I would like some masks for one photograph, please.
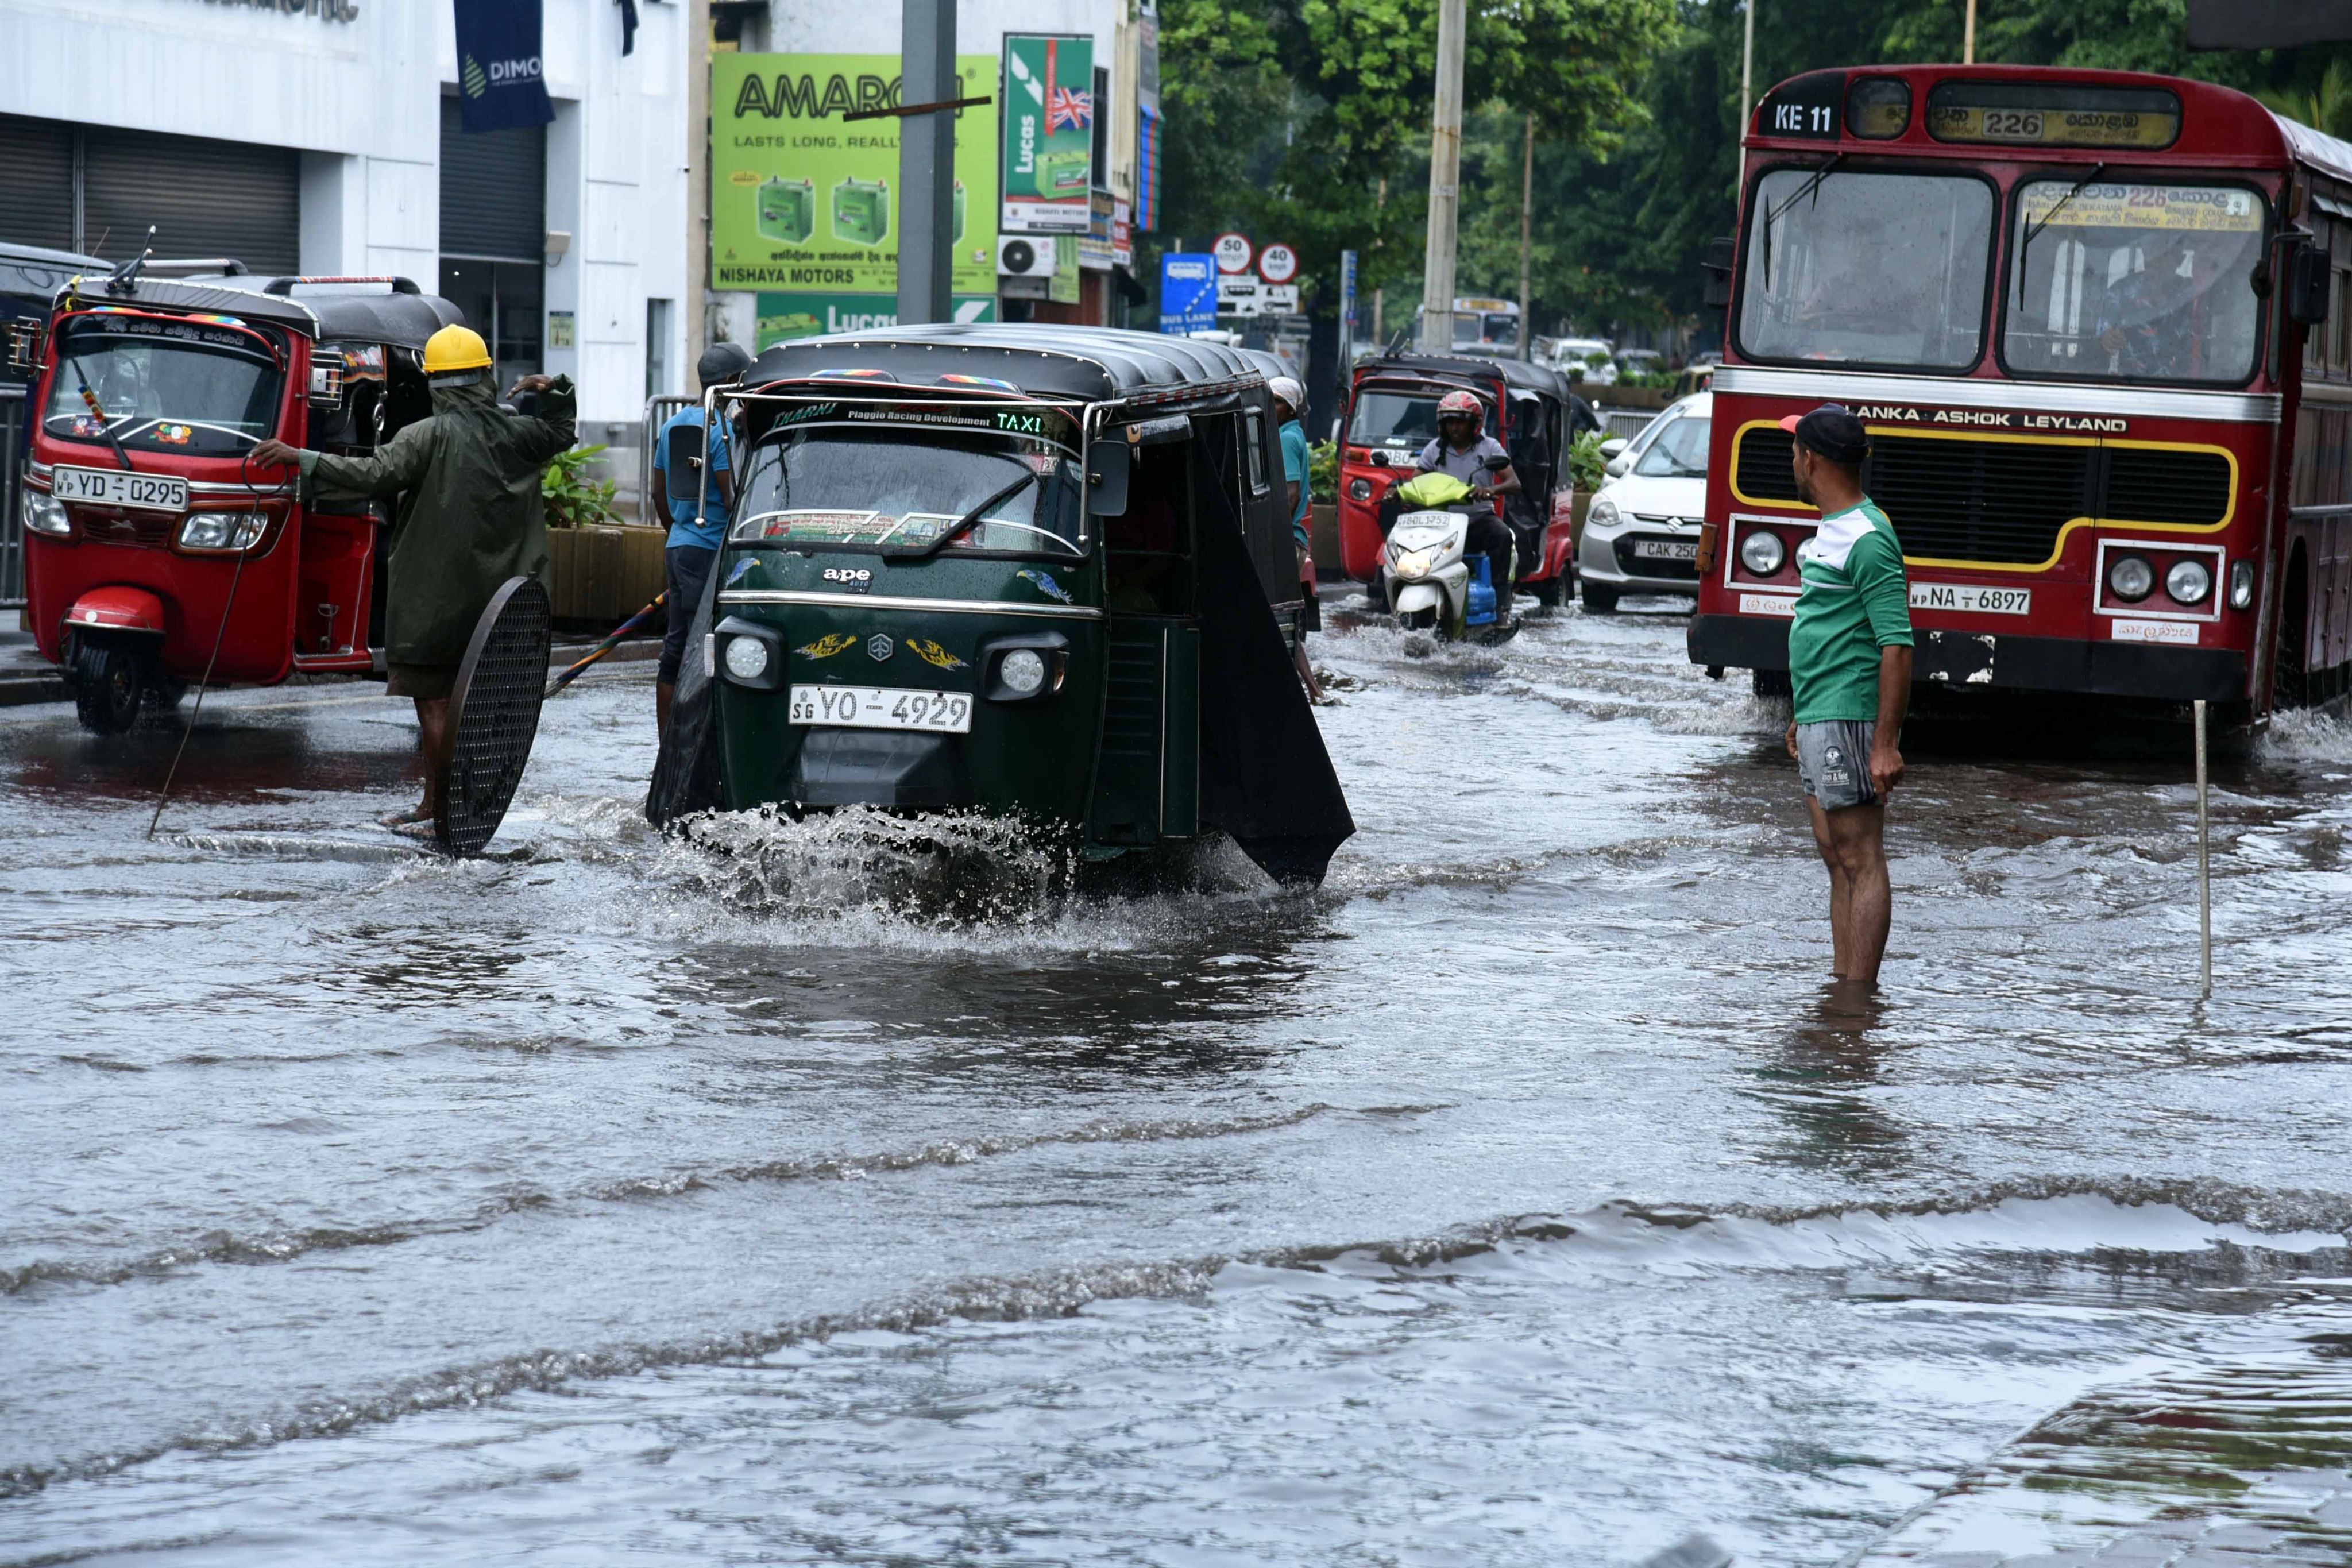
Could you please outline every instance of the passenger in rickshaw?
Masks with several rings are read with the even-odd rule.
[[[1324,698],[1306,652],[1305,637],[1309,630],[1319,630],[1319,606],[1314,595],[1309,564],[1311,543],[1308,529],[1310,448],[1299,417],[1306,400],[1304,385],[1293,377],[1278,376],[1269,380],[1276,415],[1302,591],[1302,603],[1294,637],[1294,662],[1311,701],[1320,704]]]
[[[1474,500],[1484,503],[1495,496],[1512,497],[1521,493],[1522,484],[1501,443],[1483,433],[1483,406],[1475,395],[1464,389],[1446,393],[1438,408],[1439,437],[1423,447],[1417,462],[1424,471],[1444,473],[1471,487]],[[1507,625],[1511,584],[1512,532],[1486,505],[1476,506],[1468,516],[1466,552],[1486,555],[1490,564],[1489,582],[1496,593],[1499,621]],[[1489,466],[1495,458],[1504,459],[1499,469]]]
[[[695,404],[680,409],[659,431],[651,483],[655,506],[671,523],[666,542],[667,629],[656,673],[656,731],[665,731],[689,628],[726,534],[735,499],[729,421],[722,416],[716,428],[704,432],[704,408]],[[742,345],[721,342],[706,350],[698,362],[698,375],[704,391],[736,384],[753,361]]]

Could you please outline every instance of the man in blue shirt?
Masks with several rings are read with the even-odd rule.
[[[1309,508],[1309,444],[1298,417],[1306,399],[1304,387],[1296,378],[1276,375],[1268,382],[1274,399],[1295,542],[1298,556],[1302,591],[1309,585],[1310,539],[1307,523]],[[1322,694],[1303,646],[1307,631],[1319,628],[1319,605],[1310,592],[1305,592],[1294,644],[1296,666],[1312,701],[1322,702]]]
[[[656,506],[668,514],[671,525],[667,542],[667,630],[657,672],[657,728],[666,734],[673,694],[690,627],[727,531],[735,493],[725,418],[698,443],[704,424],[704,408],[689,405],[664,425],[655,446],[656,461],[650,483]],[[705,391],[736,384],[751,363],[751,355],[739,344],[719,342],[704,353],[698,363],[698,376]]]

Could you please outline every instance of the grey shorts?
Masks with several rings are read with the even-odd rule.
[[[1878,803],[1879,797],[1866,766],[1874,737],[1874,721],[1829,721],[1797,725],[1798,766],[1806,795],[1817,800],[1826,812]]]

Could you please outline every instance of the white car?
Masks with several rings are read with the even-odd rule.
[[[1552,352],[1552,363],[1557,370],[1589,385],[1613,385],[1619,376],[1612,346],[1604,339],[1564,338],[1555,341]],[[1601,356],[1596,363],[1591,361],[1594,355]]]
[[[1705,513],[1706,469],[1711,426],[1711,393],[1698,393],[1671,405],[1632,439],[1603,442],[1609,476],[1594,497],[1586,519],[1578,551],[1582,598],[1589,611],[1612,612],[1623,593],[1651,593],[1697,595],[1697,548]]]

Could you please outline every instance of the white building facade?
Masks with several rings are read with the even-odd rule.
[[[401,275],[453,299],[491,342],[502,374],[569,373],[580,385],[583,439],[624,438],[651,394],[689,387],[688,279],[702,258],[688,204],[688,73],[703,58],[684,5],[641,0],[633,53],[622,55],[622,11],[609,0],[544,0],[543,77],[556,116],[545,128],[468,137],[456,128],[457,55],[451,0],[0,0],[0,240],[121,258],[139,249],[152,223],[158,257],[233,257],[256,274]]]

